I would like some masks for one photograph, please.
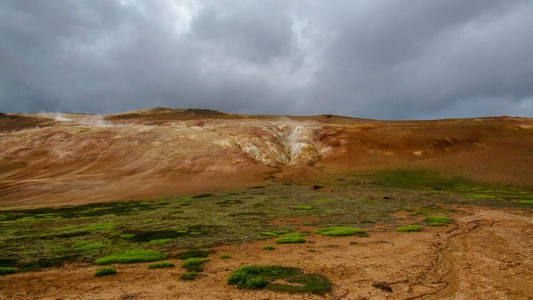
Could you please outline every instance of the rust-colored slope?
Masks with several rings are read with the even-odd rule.
[[[192,110],[172,110],[161,108],[105,117],[82,115],[51,115],[46,127],[34,127],[0,132],[0,207],[23,207],[82,203],[225,189],[254,184],[267,178],[290,179],[303,176],[322,176],[334,172],[401,167],[420,167],[433,168],[479,180],[524,184],[533,181],[533,120],[525,118],[496,118],[393,122],[357,119],[335,116],[295,117],[231,115],[212,111]]]

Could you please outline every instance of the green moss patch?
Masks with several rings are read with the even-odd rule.
[[[302,236],[304,235],[300,233],[288,233],[274,240],[276,243],[281,244],[286,244],[301,243],[305,243],[306,241]]]
[[[299,205],[291,207],[291,209],[296,210],[312,210],[313,208],[313,206],[307,205]]]
[[[181,275],[180,278],[182,280],[188,281],[193,280],[197,277],[198,273],[193,271],[191,272],[186,272]]]
[[[218,258],[223,259],[231,259],[232,257],[230,255],[226,254],[223,254]]]
[[[173,268],[175,265],[173,263],[167,262],[158,262],[156,263],[150,264],[148,268],[151,269],[171,268]]]
[[[189,271],[199,272],[202,271],[202,264],[203,264],[209,261],[209,259],[207,258],[199,258],[195,257],[193,258],[189,258],[184,261],[182,265],[182,267],[188,270]]]
[[[105,248],[104,244],[100,242],[99,242],[79,241],[72,245],[72,248],[79,251],[85,251],[96,250]]]
[[[269,245],[266,245],[261,248],[264,250],[274,250],[275,248],[273,246]]]
[[[227,281],[229,285],[235,285],[240,288],[245,289],[266,289],[279,292],[298,293],[304,293],[323,294],[331,290],[331,285],[328,279],[319,274],[305,274],[301,269],[288,267],[276,266],[262,266],[250,265],[241,267],[233,271]]]
[[[152,240],[148,243],[150,243],[150,245],[159,245],[164,244],[170,241],[172,239],[154,239],[156,240]]]
[[[442,226],[449,223],[453,222],[453,219],[448,217],[438,216],[427,216],[423,221],[427,223],[431,226]]]
[[[325,227],[313,231],[313,233],[318,234],[325,236],[349,236],[353,235],[364,236],[368,236],[368,233],[367,233],[363,230],[359,228],[351,227]]]
[[[100,258],[93,262],[98,265],[103,265],[115,263],[121,263],[125,264],[141,262],[146,262],[159,260],[164,259],[168,256],[158,251],[152,250],[131,250],[123,252],[114,254]]]
[[[399,232],[418,232],[422,230],[422,227],[418,225],[406,225],[398,227],[395,230]]]
[[[99,277],[103,276],[112,275],[117,273],[116,269],[112,267],[105,267],[107,268],[102,268],[97,270],[94,275],[94,276]]]
[[[532,205],[533,205],[533,200],[522,200],[518,201],[519,204]]]
[[[0,275],[4,275],[16,273],[17,269],[13,267],[0,267]]]
[[[188,250],[177,254],[176,257],[181,260],[185,260],[191,258],[204,258],[208,256],[212,251],[213,250]]]

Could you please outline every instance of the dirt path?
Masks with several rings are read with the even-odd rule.
[[[532,299],[533,291],[533,219],[532,212],[473,208],[466,208],[461,216],[456,216],[457,224],[444,227],[429,227],[418,233],[399,233],[386,226],[374,228],[370,237],[349,237],[329,238],[312,235],[307,237],[308,243],[297,245],[275,245],[271,239],[243,244],[217,247],[200,278],[191,282],[181,282],[178,278],[183,271],[179,266],[179,261],[170,259],[178,266],[174,269],[148,270],[147,264],[117,265],[118,274],[111,277],[96,278],[92,276],[96,267],[74,265],[37,272],[24,273],[0,277],[0,299],[362,299]],[[272,264],[301,267],[305,272],[321,273],[330,279],[333,284],[333,290],[324,296],[279,294],[267,291],[252,291],[240,290],[226,285],[225,281],[232,270],[244,264]],[[384,282],[393,289],[391,293],[372,286],[377,282]],[[276,249],[272,251],[260,250],[266,244],[274,245]],[[231,255],[232,259],[222,260],[217,257],[224,253]]]

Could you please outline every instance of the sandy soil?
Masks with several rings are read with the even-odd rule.
[[[52,206],[224,190],[253,185],[272,177],[283,180],[306,177],[323,176],[348,170],[370,170],[399,167],[428,168],[481,181],[517,184],[531,184],[533,177],[533,119],[509,117],[428,121],[380,121],[331,116],[297,117],[229,115],[215,112],[171,110],[161,108],[108,117],[68,114],[1,116],[0,141],[0,208]]]
[[[117,265],[118,274],[111,277],[93,278],[95,266],[71,265],[39,272],[23,273],[0,277],[0,299],[7,299],[531,299],[533,292],[533,216],[530,211],[470,208],[461,208],[462,212],[455,216],[457,223],[446,227],[427,228],[420,233],[397,233],[385,227],[374,227],[369,237],[322,237],[314,235],[308,236],[308,243],[297,245],[275,245],[275,251],[260,250],[263,245],[274,243],[271,239],[244,244],[217,247],[210,262],[206,263],[201,278],[191,282],[184,282],[177,279],[183,271],[179,268],[158,270],[147,270],[147,264]],[[333,282],[333,290],[324,296],[282,294],[266,291],[247,291],[228,286],[225,282],[231,270],[246,264],[274,264],[299,267],[308,272],[322,273]],[[391,293],[371,286],[376,282],[386,282],[392,289]],[[217,257],[224,252],[231,255],[232,259],[222,260]]]

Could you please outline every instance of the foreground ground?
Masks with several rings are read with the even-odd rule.
[[[292,245],[278,245],[274,251],[261,250],[263,245],[272,244],[271,240],[216,247],[211,261],[207,263],[202,276],[193,282],[179,281],[178,277],[183,271],[178,269],[148,270],[147,264],[121,265],[117,267],[118,273],[113,279],[92,277],[96,267],[87,267],[74,264],[66,267],[19,274],[0,278],[2,289],[1,295],[6,298],[23,299],[45,298],[50,299],[284,299],[288,298],[321,299],[448,299],[528,299],[533,293],[532,281],[533,277],[533,217],[530,211],[475,208],[470,207],[457,210],[457,223],[446,227],[437,227],[414,233],[392,232],[390,226],[376,226],[369,229],[370,237],[330,237],[310,236],[306,244]],[[246,291],[227,286],[226,282],[229,272],[244,264],[273,264],[299,266],[306,271],[324,274],[333,282],[333,291],[323,296],[282,294],[266,291]],[[391,293],[371,286],[376,282],[386,282],[392,289]],[[232,258],[223,260],[216,257],[221,253],[229,254]],[[407,222],[414,222],[411,218],[401,219]]]
[[[533,120],[525,118],[495,118],[394,122],[354,119],[335,116],[293,117],[231,115],[213,111],[156,109],[103,117],[71,114],[27,115],[0,115],[0,231],[0,299],[408,299],[531,299],[533,274]],[[332,287],[322,295],[239,289],[226,283],[233,270],[250,264],[295,267],[326,278]],[[150,263],[110,264],[118,273],[104,277],[95,277],[100,259],[130,251],[155,254],[149,261],[173,262],[173,268],[147,269]],[[188,282],[179,278],[185,273],[179,254],[188,249],[211,251],[196,279]],[[313,231],[330,226],[356,227],[367,233],[338,237],[319,235]],[[279,238],[296,239],[302,243],[277,244]],[[427,217],[450,218],[445,223],[432,223]],[[397,232],[398,227],[406,225],[421,231]],[[277,278],[273,283],[296,285]],[[274,250],[263,250],[263,246],[273,246]]]

